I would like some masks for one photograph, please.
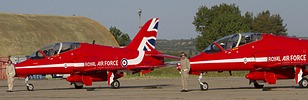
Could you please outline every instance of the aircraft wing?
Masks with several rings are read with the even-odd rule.
[[[181,60],[181,57],[169,55],[160,53],[161,54],[151,54],[151,56],[156,57],[168,58],[178,60],[176,61],[172,61],[164,62],[164,64],[159,66],[163,67],[168,66],[172,66],[177,67],[177,63],[178,65],[180,58]]]
[[[129,66],[125,69],[130,70],[141,70],[139,71],[143,73],[142,74],[148,73],[152,71],[153,70],[155,69],[153,68],[158,68],[170,66],[174,67],[172,66],[177,66],[177,63],[180,61],[173,61],[171,62],[164,62],[164,64],[160,65],[154,65],[156,66],[151,65],[139,66],[138,65],[134,66]],[[168,58],[175,59],[179,60],[181,58],[179,57],[170,55],[159,53],[157,54],[147,54],[147,56],[157,57],[162,58]]]
[[[83,72],[84,73],[96,71],[101,71],[114,70],[122,70],[126,68],[111,67],[109,68],[92,67],[87,67],[89,68],[74,68],[73,71],[76,72]]]

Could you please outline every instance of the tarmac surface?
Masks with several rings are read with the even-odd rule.
[[[190,91],[185,93],[181,92],[181,82],[180,78],[144,79],[119,79],[121,86],[119,89],[112,89],[104,82],[97,82],[93,83],[93,86],[86,86],[82,89],[74,89],[73,84],[72,86],[65,80],[30,80],[30,83],[34,84],[35,88],[35,91],[27,91],[27,90],[24,84],[24,80],[15,80],[14,92],[6,92],[7,88],[6,80],[0,80],[0,100],[68,100],[136,100],[202,100],[249,100],[253,99],[262,100],[307,100],[308,95],[308,88],[299,88],[293,80],[287,80],[277,81],[277,85],[268,85],[264,86],[272,89],[269,91],[264,91],[261,89],[255,89],[252,84],[250,85],[248,84],[248,80],[243,77],[228,77],[210,78],[206,77],[206,81],[209,85],[209,90],[205,91],[200,91],[200,86],[197,82],[197,78],[191,77],[189,80],[189,85]],[[86,91],[90,88],[94,88],[94,91]]]

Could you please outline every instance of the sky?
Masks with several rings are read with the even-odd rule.
[[[138,9],[142,9],[141,20],[142,24],[151,18],[156,17],[160,18],[160,21],[158,31],[158,39],[188,39],[197,37],[198,35],[193,24],[194,17],[199,7],[203,5],[209,8],[215,5],[218,5],[222,3],[237,5],[243,14],[248,11],[253,13],[255,15],[263,11],[268,10],[273,14],[279,14],[283,20],[283,24],[287,24],[287,33],[291,36],[308,37],[308,19],[308,0],[0,0],[0,12],[24,14],[43,14],[65,16],[70,16],[74,15],[87,17],[97,21],[108,29],[112,26],[114,26],[123,32],[128,33],[131,38],[133,38],[139,30],[138,13],[137,14]]]

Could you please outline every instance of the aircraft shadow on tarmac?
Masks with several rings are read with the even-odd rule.
[[[171,84],[161,84],[159,85],[149,85],[133,86],[122,86],[118,89],[161,89],[165,87],[172,86]],[[36,88],[35,91],[50,90],[83,90],[81,89],[76,89],[73,87],[69,87],[71,88],[54,88],[44,89]],[[107,86],[105,87],[85,87],[82,89],[86,90],[90,90],[105,89],[112,89],[111,87]],[[16,92],[19,91],[27,91],[26,89],[24,90],[16,90]]]
[[[26,85],[14,85],[14,87],[21,87]],[[9,86],[5,85],[2,85],[0,86],[1,88],[4,87],[4,88]]]
[[[301,88],[298,86],[266,86],[263,88],[254,88],[253,86],[251,87],[230,87],[214,88],[210,88],[206,91],[212,91],[229,90],[248,90],[257,89],[265,91],[269,91],[275,89],[307,89],[305,88]],[[157,85],[148,85],[130,86],[122,86],[118,89],[161,89],[167,87],[174,86],[176,85],[170,84],[161,84]],[[73,87],[69,87],[71,88],[54,88],[42,89],[38,88],[34,89],[37,91],[46,90],[77,90]],[[90,90],[105,89],[112,89],[111,87],[107,86],[103,87],[85,87],[82,89],[86,90]],[[190,89],[190,91],[200,91],[200,89]],[[14,85],[17,87],[24,87],[24,85]],[[26,89],[24,90],[15,90],[16,92],[21,91],[27,91]],[[8,87],[6,86],[0,86],[1,87]]]
[[[246,90],[250,89],[248,90],[257,89],[265,91],[269,91],[273,89],[304,89],[306,88],[301,88],[297,86],[265,86],[264,88],[260,88],[248,87],[234,87],[220,88],[210,88],[206,91],[214,91],[219,90],[217,91],[222,90],[243,90],[248,89]],[[189,91],[200,91],[200,89],[192,89]]]

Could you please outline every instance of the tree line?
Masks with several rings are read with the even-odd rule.
[[[118,30],[115,26],[111,26],[109,29],[109,30],[117,41],[120,47],[121,46],[125,46],[129,44],[131,40],[128,34],[123,32],[119,29]]]
[[[272,14],[267,10],[257,14],[258,15],[253,15],[253,12],[246,12],[243,16],[239,8],[239,7],[234,4],[229,4],[221,3],[223,4],[212,6],[213,7],[200,6],[194,17],[194,21],[192,23],[195,27],[195,31],[200,34],[196,37],[196,44],[195,46],[198,51],[202,51],[204,49],[214,41],[225,36],[236,33],[252,32],[255,33],[272,33],[276,35],[287,35],[286,30],[287,32],[286,24],[283,24],[283,20],[279,14]],[[125,34],[115,27],[108,28],[118,42],[120,46],[124,46],[128,44],[131,40],[126,32]]]
[[[200,33],[199,34],[196,38],[196,48],[198,51],[202,51],[204,49],[214,41],[230,34],[246,32],[263,33],[272,33],[276,35],[287,35],[286,30],[287,32],[286,25],[287,24],[283,24],[283,20],[280,16],[279,14],[272,14],[267,10],[257,14],[255,17],[252,12],[246,12],[245,15],[241,15],[241,10],[240,12],[239,7],[234,4],[230,4],[230,5],[222,3],[223,4],[213,6],[210,8],[203,6],[199,7],[194,17],[194,21],[192,23],[195,27],[196,32]]]

